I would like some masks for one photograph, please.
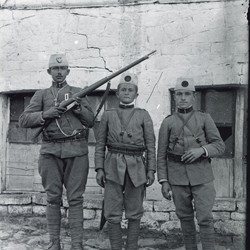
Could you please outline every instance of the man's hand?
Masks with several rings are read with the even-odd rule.
[[[81,107],[81,103],[82,99],[78,97],[76,97],[75,99],[74,97],[75,104],[72,109],[73,113],[78,114],[80,114],[82,108]]]
[[[147,174],[147,181],[146,185],[147,187],[152,185],[155,179],[154,172],[155,171],[149,170]]]
[[[205,150],[202,148],[193,148],[195,149],[191,149],[187,151],[182,155],[182,159],[181,160],[185,163],[191,163],[193,162],[200,157],[205,153]]]
[[[60,118],[60,117],[62,114],[62,112],[63,114],[66,110],[67,109],[59,106],[54,106],[52,107],[48,110],[43,112],[42,116],[44,120],[45,119],[49,119]]]
[[[163,197],[167,199],[167,200],[171,200],[172,195],[171,194],[171,188],[168,182],[166,181],[162,183],[162,191],[161,189]]]
[[[106,180],[104,171],[102,170],[104,169],[98,169],[97,171],[96,178],[97,184],[104,188]]]

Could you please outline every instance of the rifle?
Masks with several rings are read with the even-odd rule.
[[[105,77],[89,86],[83,89],[77,93],[67,100],[62,101],[59,105],[59,107],[66,108],[68,110],[74,106],[76,102],[75,101],[76,98],[82,98],[84,97],[96,89],[112,79],[117,76],[131,68],[138,64],[147,59],[157,51],[155,50],[140,58],[128,65],[117,71],[113,73],[109,76]],[[34,138],[38,137],[41,132],[51,123],[53,119],[48,119],[50,120],[46,120],[45,124],[36,131],[36,133],[34,133]]]

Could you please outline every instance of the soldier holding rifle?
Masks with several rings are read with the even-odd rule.
[[[28,128],[42,127],[46,122],[50,121],[48,125],[43,129],[42,139],[42,143],[39,160],[39,172],[42,178],[42,183],[47,195],[47,208],[46,212],[47,226],[50,238],[49,250],[60,250],[60,233],[61,213],[60,208],[62,199],[63,185],[65,186],[69,207],[69,222],[71,237],[71,250],[82,250],[83,222],[83,195],[86,185],[89,168],[87,137],[87,129],[93,126],[94,120],[94,115],[90,107],[86,98],[76,98],[74,107],[69,110],[59,105],[62,101],[66,101],[71,98],[74,94],[79,92],[80,88],[70,86],[66,81],[66,78],[70,72],[65,55],[58,54],[54,54],[50,56],[48,73],[52,78],[52,85],[50,88],[39,90],[35,93],[26,109],[20,117],[20,126]]]

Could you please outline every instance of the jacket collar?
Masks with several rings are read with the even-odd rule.
[[[120,103],[119,106],[119,108],[126,109],[134,108],[134,104],[131,104],[127,105]]]
[[[63,82],[58,83],[53,81],[52,84],[53,87],[56,88],[60,88],[64,87],[67,83],[65,79]]]
[[[178,108],[178,110],[176,110],[180,113],[191,113],[189,112],[193,111],[193,106],[190,107],[185,109]]]

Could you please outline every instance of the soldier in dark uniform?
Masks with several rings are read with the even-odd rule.
[[[52,86],[46,89],[38,90],[31,99],[30,103],[20,117],[20,126],[27,128],[34,128],[42,126],[48,118],[53,121],[43,130],[42,141],[39,160],[39,172],[42,178],[42,183],[47,195],[47,208],[46,213],[48,230],[50,237],[50,244],[48,249],[53,250],[60,250],[60,231],[61,213],[60,208],[62,200],[63,186],[65,186],[67,198],[69,205],[69,211],[68,215],[72,244],[71,250],[82,250],[83,218],[83,194],[85,190],[89,168],[87,138],[87,128],[93,126],[94,115],[86,99],[87,98],[77,99],[77,105],[71,109],[67,110],[59,107],[59,103],[69,98],[75,93],[80,91],[80,88],[73,87],[67,84],[66,78],[70,71],[68,67],[68,63],[65,55],[58,54],[54,54],[50,56],[48,73],[52,76]]]
[[[121,76],[121,80],[118,86],[117,94],[120,104],[118,108],[105,111],[101,119],[98,136],[95,155],[95,168],[97,172],[96,178],[99,185],[105,188],[104,193],[104,215],[108,223],[109,238],[111,243],[112,250],[122,250],[122,236],[121,225],[123,210],[125,207],[125,215],[128,220],[128,226],[126,246],[126,250],[132,250],[137,249],[140,226],[140,220],[143,215],[143,200],[145,192],[145,185],[150,186],[154,181],[154,175],[156,167],[155,152],[155,138],[152,121],[150,115],[146,110],[134,107],[134,101],[138,94],[137,75],[126,73]],[[146,150],[146,159],[143,156]],[[145,159],[147,163],[147,167],[145,164]],[[107,152],[105,157],[106,148]]]
[[[210,162],[210,158],[218,156],[223,154],[225,147],[224,143],[214,122],[209,114],[194,110],[193,105],[195,98],[195,88],[192,79],[178,78],[175,88],[174,96],[177,108],[177,112],[165,118],[161,125],[159,133],[157,161],[158,180],[162,186],[162,194],[167,199],[171,199],[171,191],[172,189],[173,200],[176,207],[176,213],[181,223],[181,228],[183,233],[185,246],[187,250],[197,250],[196,235],[196,231],[194,219],[194,210],[196,211],[196,215],[200,231],[200,236],[203,250],[214,250],[214,232],[212,210],[216,194],[213,182],[214,178]]]

